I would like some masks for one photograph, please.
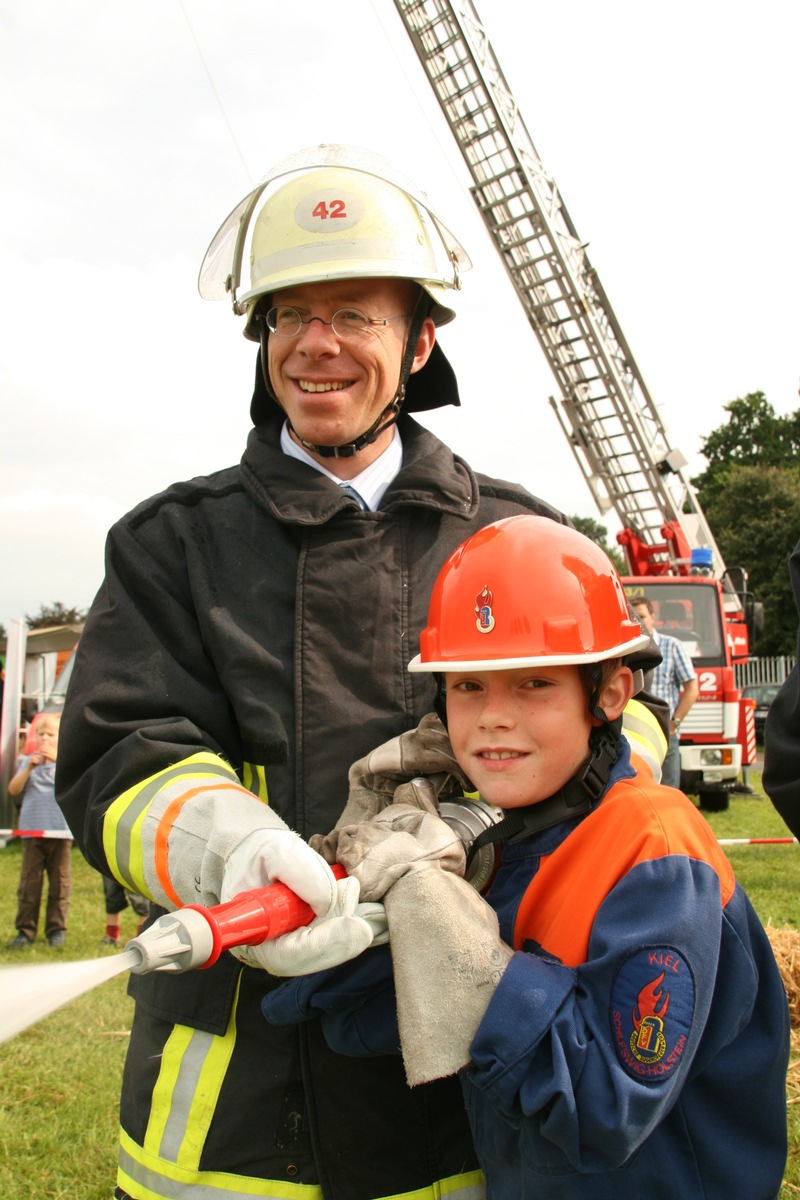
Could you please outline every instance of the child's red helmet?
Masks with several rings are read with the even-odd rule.
[[[465,541],[446,561],[435,582],[429,607],[428,622],[420,637],[420,652],[409,665],[409,671],[481,670],[591,663],[630,655],[648,645],[650,639],[630,612],[624,590],[611,561],[596,543],[572,528],[543,517],[519,515],[492,523]]]

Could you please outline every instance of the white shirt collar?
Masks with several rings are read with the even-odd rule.
[[[291,438],[285,421],[282,428],[280,442],[282,451],[287,455],[303,462],[325,475],[339,486],[347,484],[356,490],[369,510],[376,511],[384,493],[398,473],[402,465],[403,451],[402,440],[396,424],[393,428],[392,441],[385,451],[372,463],[350,480],[341,480],[313,458],[305,449]]]

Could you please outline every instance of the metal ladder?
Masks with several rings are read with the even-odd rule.
[[[669,444],[665,429],[605,293],[552,178],[545,171],[475,9],[469,0],[454,5],[443,0],[394,0],[397,9],[472,176],[471,191],[560,388],[561,400],[549,399],[601,513],[613,509],[623,525],[654,551],[653,564],[675,562],[674,542],[665,541],[664,524],[679,526],[687,545],[711,547],[716,575],[725,568],[686,471],[686,459]]]

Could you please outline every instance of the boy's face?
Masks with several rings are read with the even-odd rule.
[[[501,808],[515,808],[546,799],[560,789],[587,759],[589,734],[594,724],[589,714],[584,684],[576,665],[476,672],[448,672],[445,677],[448,730],[457,761],[486,801]]]
[[[59,722],[43,719],[37,724],[36,733],[37,748],[46,760],[55,761],[57,754],[59,727]]]

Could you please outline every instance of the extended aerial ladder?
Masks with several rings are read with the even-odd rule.
[[[692,548],[710,549],[714,575],[721,579],[726,569],[687,473],[687,462],[679,450],[673,448],[612,308],[554,182],[544,168],[471,0],[394,0],[472,177],[471,191],[560,388],[561,397],[550,401],[601,514],[613,509],[624,529],[619,539],[626,548],[631,575],[688,574]]]
[[[658,627],[682,640],[698,671],[700,697],[681,727],[681,783],[685,790],[698,793],[702,808],[725,807],[741,766],[755,761],[756,747],[752,710],[735,686],[734,663],[747,658],[757,607],[746,589],[746,573],[740,568],[726,568],[688,476],[686,458],[670,444],[667,433],[601,283],[554,182],[544,168],[471,0],[395,0],[395,4],[471,175],[471,191],[560,389],[561,397],[549,399],[601,514],[613,509],[623,528],[616,538],[624,546],[631,578],[623,581],[630,599],[646,596],[656,605]]]

